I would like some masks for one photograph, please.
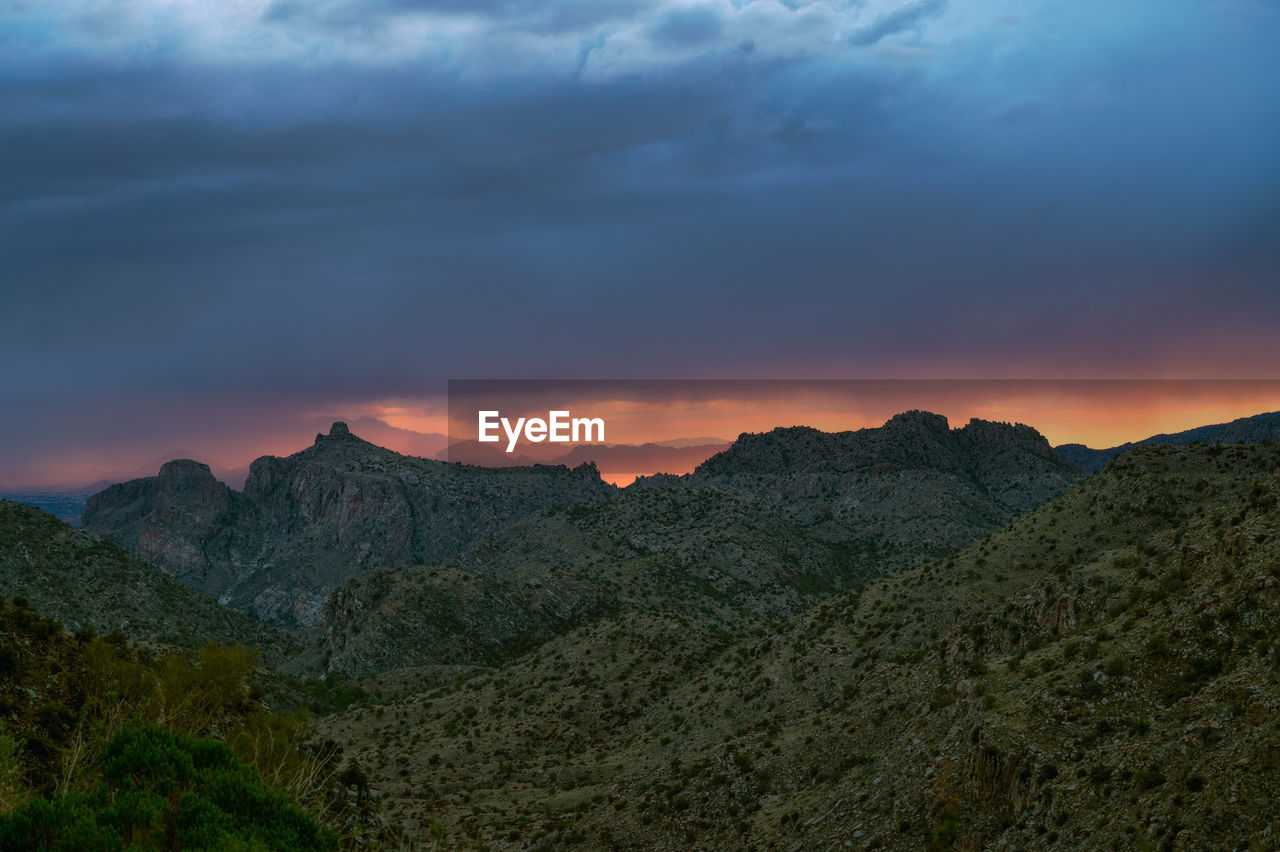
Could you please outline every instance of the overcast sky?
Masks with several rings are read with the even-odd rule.
[[[206,429],[227,430],[438,393],[449,376],[1278,376],[1280,358],[1280,4],[1263,0],[1082,2],[921,0],[689,2],[685,0],[220,0],[0,0],[0,423],[0,471],[76,446],[91,454],[130,434],[163,452]]]

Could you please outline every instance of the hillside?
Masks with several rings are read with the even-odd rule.
[[[1177,433],[1155,435],[1138,441],[1104,449],[1093,449],[1081,444],[1065,444],[1055,448],[1060,458],[1078,466],[1089,474],[1102,469],[1114,457],[1135,447],[1153,445],[1186,446],[1194,443],[1217,444],[1256,443],[1280,440],[1280,412],[1271,412],[1238,419],[1231,422],[1198,427]]]
[[[102,634],[117,630],[131,638],[182,647],[199,647],[210,640],[229,645],[240,644],[262,648],[267,660],[277,662],[294,652],[294,641],[184,586],[129,551],[88,531],[74,529],[38,508],[0,500],[0,596],[25,599],[39,613],[57,620],[73,630],[92,626]]]
[[[615,489],[601,481],[593,467],[474,468],[400,455],[357,438],[340,422],[326,435],[317,435],[313,445],[286,458],[264,457],[253,462],[243,492],[236,492],[214,479],[207,466],[187,460],[165,464],[158,475],[112,486],[90,498],[81,525],[133,550],[188,586],[268,623],[286,628],[314,623],[330,592],[363,570],[449,561],[511,520],[556,504],[607,498]]]
[[[639,612],[597,620],[507,665],[423,695],[401,681],[405,696],[383,708],[354,710],[329,720],[325,730],[349,743],[404,821],[438,817],[463,844],[489,848],[729,848],[1251,848],[1280,828],[1275,741],[1280,738],[1280,681],[1274,637],[1280,627],[1280,446],[1138,448],[1071,492],[951,557],[905,569],[745,638],[728,634],[701,618]]]
[[[661,612],[699,619],[728,631],[743,632],[762,620],[803,609],[830,592],[849,587],[872,574],[874,566],[855,561],[838,548],[809,540],[798,526],[779,521],[749,497],[713,487],[683,487],[628,491],[613,499],[556,508],[512,524],[451,565],[374,570],[360,574],[334,592],[316,624],[322,629],[310,664],[330,673],[369,674],[409,665],[500,663],[581,625],[621,612]]]

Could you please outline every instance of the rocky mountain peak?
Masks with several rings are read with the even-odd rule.
[[[176,459],[163,464],[154,480],[154,489],[156,493],[168,495],[170,499],[177,500],[183,503],[192,502],[221,508],[227,498],[228,488],[216,479],[207,464],[188,459]]]
[[[957,431],[957,437],[972,447],[982,446],[989,451],[1016,449],[1041,455],[1054,456],[1052,448],[1047,439],[1035,428],[1024,424],[990,421],[973,418],[966,425]]]
[[[216,481],[209,465],[189,459],[176,459],[165,463],[161,467],[158,475],[161,485],[170,487],[187,485],[204,486],[207,482]]]
[[[356,438],[351,432],[346,422],[342,421],[336,421],[332,424],[328,434],[321,433],[317,433],[315,439],[315,444],[319,445],[325,441],[331,439]]]
[[[600,473],[595,461],[585,461],[572,468],[570,472],[579,477],[584,478],[590,481],[600,481]]]
[[[885,424],[885,428],[916,427],[922,427],[928,430],[945,434],[950,431],[949,421],[944,415],[922,410],[910,410],[895,415]]]
[[[234,492],[214,479],[208,467],[192,461],[170,463],[159,475],[116,485],[88,499],[82,526],[132,549],[183,582],[260,619],[287,627],[309,624],[331,590],[362,570],[448,562],[514,519],[555,506],[609,497],[616,489],[602,481],[594,465],[491,469],[404,456],[360,439],[340,420],[312,446],[287,457],[266,456],[253,461],[242,492]]]

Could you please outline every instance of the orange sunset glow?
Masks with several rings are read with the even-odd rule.
[[[717,392],[712,382],[704,396],[700,387],[673,382],[672,399],[614,398],[533,391],[531,401],[512,393],[507,410],[518,416],[534,416],[552,406],[604,418],[608,424],[607,444],[639,444],[705,436],[731,440],[742,432],[761,432],[780,426],[805,425],[831,432],[880,426],[897,412],[920,408],[945,415],[955,429],[972,418],[1023,423],[1037,428],[1052,444],[1077,443],[1100,448],[1280,409],[1280,382],[1194,380],[1002,381],[959,381],[763,382],[757,386],[725,383],[735,394]],[[467,437],[474,432],[474,424],[457,419],[450,435]],[[499,393],[488,404],[503,406]]]
[[[489,403],[514,416],[544,416],[550,407],[602,418],[607,422],[606,445],[641,445],[649,443],[696,444],[709,454],[741,434],[800,424],[832,432],[879,426],[899,411],[921,408],[945,415],[954,429],[973,418],[1023,423],[1038,429],[1052,445],[1075,443],[1102,448],[1280,409],[1280,381],[1147,380],[1143,381],[885,380],[881,381],[655,382],[632,387],[614,382],[581,389],[574,382],[549,394],[546,383],[504,385]],[[189,457],[209,464],[217,476],[239,488],[252,460],[263,455],[288,455],[304,448],[335,419],[346,420],[361,438],[407,455],[445,459],[449,442],[474,438],[474,413],[452,419],[443,397],[404,398],[358,402],[342,401],[268,419],[251,417],[170,438],[127,438],[62,452],[49,459],[31,458],[30,467],[0,471],[4,486],[76,487],[154,474],[166,459]],[[613,483],[625,486],[640,474],[689,472],[706,456],[668,451],[649,455],[630,455],[624,469],[600,459],[601,476]],[[525,443],[514,461],[499,452],[481,464],[560,462],[573,446]],[[589,449],[582,446],[566,464],[592,458]]]

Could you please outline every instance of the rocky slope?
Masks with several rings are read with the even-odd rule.
[[[325,729],[350,744],[405,824],[438,817],[461,846],[480,848],[812,848],[1175,849],[1268,848],[1280,830],[1275,742],[1280,738],[1280,446],[1138,448],[1065,495],[951,557],[910,567],[744,638],[696,615],[630,612],[588,623],[511,663],[424,695],[412,690],[383,708],[358,710],[330,719]]]
[[[308,662],[326,672],[369,674],[408,665],[500,663],[569,630],[617,612],[656,612],[706,620],[724,630],[743,632],[763,619],[785,615],[868,576],[868,568],[836,547],[810,540],[798,526],[777,519],[746,495],[707,486],[681,486],[625,492],[613,499],[557,508],[512,524],[451,565],[368,571],[334,592],[318,620],[318,643]]]
[[[1060,458],[1076,465],[1090,473],[1100,470],[1115,456],[1139,446],[1155,445],[1186,446],[1195,443],[1215,444],[1258,443],[1280,440],[1280,412],[1270,412],[1239,419],[1226,423],[1198,427],[1178,433],[1155,435],[1142,440],[1104,449],[1093,449],[1081,444],[1065,444],[1055,448]]]
[[[91,627],[104,634],[117,629],[130,638],[195,648],[208,641],[260,647],[269,661],[278,662],[295,652],[292,640],[188,588],[121,547],[87,531],[74,529],[35,507],[0,500],[0,596],[28,601],[34,609],[61,622],[72,630]]]
[[[158,476],[117,484],[89,498],[82,526],[132,549],[184,583],[268,623],[286,627],[312,624],[332,590],[363,570],[449,561],[511,520],[553,505],[603,498],[615,491],[590,467],[475,468],[403,456],[359,439],[337,422],[328,435],[317,435],[314,445],[287,458],[263,457],[253,462],[243,492],[235,492],[214,479],[207,466],[186,460],[164,464]]]

